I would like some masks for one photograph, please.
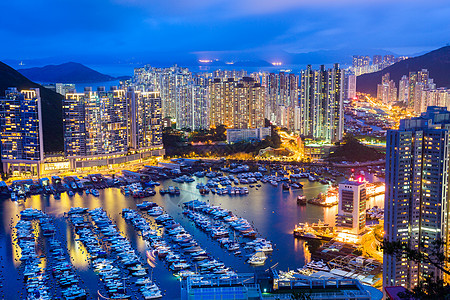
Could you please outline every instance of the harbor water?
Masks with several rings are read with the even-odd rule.
[[[136,205],[146,200],[155,202],[159,205],[188,231],[211,256],[223,262],[237,272],[251,273],[255,269],[246,262],[247,256],[236,256],[224,249],[206,233],[195,226],[193,222],[182,214],[184,202],[197,199],[228,209],[237,216],[247,219],[258,232],[258,236],[271,241],[275,249],[261,268],[266,269],[274,265],[281,270],[295,269],[301,267],[310,260],[310,251],[305,241],[293,238],[294,226],[300,222],[311,223],[321,221],[334,225],[337,206],[329,208],[314,205],[298,206],[296,200],[297,196],[303,194],[309,199],[327,190],[329,186],[316,182],[310,182],[306,179],[300,180],[304,186],[302,190],[283,191],[281,185],[275,187],[269,184],[264,184],[260,187],[249,188],[249,195],[201,195],[196,188],[197,183],[207,181],[203,178],[191,183],[176,183],[171,180],[163,181],[156,190],[170,186],[178,186],[182,193],[178,196],[156,194],[151,198],[138,199],[123,195],[118,188],[108,188],[100,191],[99,197],[83,194],[76,194],[70,197],[64,192],[59,200],[47,195],[37,195],[28,197],[25,202],[13,202],[8,199],[1,202],[0,217],[2,224],[0,228],[1,295],[5,299],[17,299],[26,298],[20,260],[20,249],[13,237],[13,229],[20,217],[19,212],[26,208],[39,209],[54,218],[57,232],[54,237],[67,247],[72,263],[81,279],[81,284],[89,293],[89,299],[97,299],[98,277],[89,265],[88,255],[82,244],[76,241],[76,237],[64,215],[73,207],[85,207],[91,209],[102,207],[124,235],[141,255],[144,260],[148,245],[136,232],[132,225],[123,220],[121,213],[123,208],[136,209]],[[165,295],[164,299],[180,299],[180,283],[167,268],[163,261],[158,259],[152,275],[154,280]],[[368,208],[376,205],[383,207],[384,195],[369,199]]]

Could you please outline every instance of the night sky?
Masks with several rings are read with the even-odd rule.
[[[271,60],[282,52],[299,53],[322,50],[365,49],[382,49],[399,54],[412,54],[439,48],[450,42],[450,0],[425,1],[405,0],[307,0],[127,0],[1,0],[0,34],[1,38],[0,59],[27,59],[65,57],[84,57],[99,58],[112,57],[125,59],[153,57],[163,59],[168,56],[181,58],[193,54],[198,58],[215,58],[234,59],[248,56]]]

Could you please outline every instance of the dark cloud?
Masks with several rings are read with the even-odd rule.
[[[15,0],[1,2],[0,34],[4,45],[0,49],[0,58],[51,57],[64,53],[68,55],[97,55],[104,54],[124,57],[136,54],[155,53],[171,55],[175,53],[213,53],[224,52],[236,54],[252,51],[280,51],[299,52],[348,48],[372,48],[402,51],[410,51],[435,48],[449,43],[450,29],[450,6],[448,1],[390,0],[307,0],[196,0],[186,1],[172,0],[160,1],[138,0]]]

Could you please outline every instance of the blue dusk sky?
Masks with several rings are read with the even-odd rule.
[[[190,58],[201,59],[246,60],[250,59],[281,60],[287,54],[304,53],[320,51],[340,51],[349,54],[375,54],[377,49],[403,55],[409,55],[431,50],[444,46],[450,42],[450,1],[446,0],[273,0],[56,0],[2,0],[0,4],[0,33],[1,39],[0,60],[78,60],[114,60],[118,62],[137,60],[181,60]]]

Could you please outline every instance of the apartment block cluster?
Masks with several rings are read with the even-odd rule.
[[[378,84],[377,91],[377,96],[384,104],[390,104],[397,101],[405,103],[407,106],[417,114],[426,112],[428,106],[438,106],[450,108],[450,90],[446,88],[436,86],[427,69],[423,69],[416,72],[411,72],[407,75],[402,76],[399,82],[397,90],[394,80],[390,80],[390,73],[383,74],[381,84]]]
[[[88,87],[77,93],[73,85],[57,84],[54,88],[64,95],[63,110],[64,154],[57,157],[44,156],[41,102],[39,90],[26,90],[8,89],[4,97],[0,96],[0,118],[2,166],[4,173],[37,175],[56,170],[76,170],[88,168],[109,167],[142,160],[164,154],[162,139],[163,119],[171,118],[179,129],[208,129],[223,125],[231,129],[229,143],[244,139],[261,139],[270,135],[270,129],[265,126],[265,119],[269,119],[272,123],[311,138],[333,143],[342,139],[343,131],[343,101],[346,95],[354,94],[354,83],[345,83],[344,71],[336,64],[327,70],[323,65],[315,71],[310,66],[299,74],[283,72],[277,73],[260,72],[249,74],[245,71],[215,71],[211,73],[192,73],[188,69],[175,66],[168,68],[155,68],[148,66],[136,70],[133,78],[118,87],[92,89]]]
[[[151,92],[130,86],[120,88],[112,87],[107,91],[103,86],[94,91],[88,86],[83,93],[66,93],[63,109],[64,135],[64,145],[65,155],[69,160],[71,169],[85,168],[99,166],[115,165],[147,158],[151,156],[159,156],[164,154],[162,140],[162,128],[161,99],[158,92]]]
[[[39,89],[17,91],[16,87],[7,89],[4,97],[0,97],[0,129],[2,169],[4,173],[16,175],[24,174],[41,176],[46,171],[61,170],[73,170],[106,166],[111,167],[129,162],[140,161],[152,157],[164,155],[162,139],[161,99],[158,92],[150,92],[130,86],[120,88],[112,87],[108,92],[102,86],[95,91],[86,87],[83,93],[76,93],[73,89],[67,90],[63,106],[64,146],[64,156],[44,156],[41,100]]]
[[[396,57],[393,55],[374,55],[372,61],[371,60],[370,56],[360,55],[354,55],[352,62],[352,67],[350,68],[351,72],[357,76],[368,73],[371,73],[383,70],[385,68],[395,63],[404,60],[409,58],[405,56]]]
[[[339,65],[335,64],[332,68],[327,69],[322,65],[319,70],[312,70],[311,65],[299,74],[283,72],[278,73],[258,72],[249,74],[245,71],[226,71],[218,70],[211,73],[192,73],[188,69],[175,66],[168,68],[156,68],[149,66],[136,69],[133,79],[133,85],[147,89],[160,92],[161,96],[163,118],[171,118],[178,129],[188,128],[192,130],[215,128],[220,125],[225,125],[229,128],[245,130],[264,127],[266,118],[274,124],[299,133],[304,136],[331,142],[341,140],[343,132],[343,111],[342,105],[344,97],[344,71],[340,69]],[[349,93],[354,95],[355,87],[355,77],[352,85],[346,84],[354,91]]]

